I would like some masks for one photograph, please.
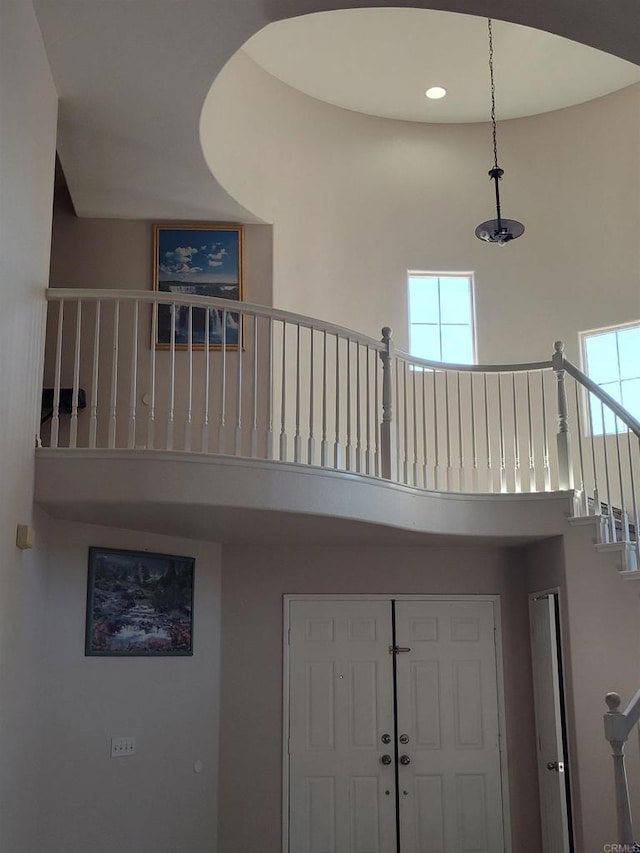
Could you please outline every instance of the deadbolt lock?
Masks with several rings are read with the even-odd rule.
[[[405,754],[400,757],[400,763],[405,766],[410,764],[411,760],[409,756]]]
[[[385,744],[389,744],[391,741],[391,736],[388,734],[383,734],[381,737],[381,741]]]
[[[387,754],[381,756],[380,760],[383,765],[389,765],[392,763],[392,759],[391,755]]]
[[[399,738],[399,740],[401,744],[405,744],[409,743],[410,737],[406,734],[401,734]]]

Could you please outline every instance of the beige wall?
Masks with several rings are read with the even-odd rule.
[[[50,545],[47,570],[47,619],[40,627],[40,653],[43,658],[42,706],[44,721],[42,749],[37,764],[43,783],[39,844],[29,849],[36,853],[143,853],[211,853],[216,850],[218,763],[220,583],[220,549],[215,544],[50,520]],[[193,657],[163,658],[102,658],[83,655],[88,547],[93,546],[153,551],[196,557]],[[137,755],[119,759],[110,758],[110,738],[116,736],[136,736]],[[194,762],[202,761],[202,773],[194,772]]]
[[[521,552],[481,548],[266,547],[230,546],[223,548],[222,600],[221,767],[219,853],[244,853],[250,851],[277,853],[281,848],[281,822],[283,593],[453,594],[501,594],[513,848],[524,853],[538,853],[540,849],[526,588]]]
[[[40,34],[30,0],[2,3],[0,33],[0,248],[3,261],[0,270],[0,460],[0,680],[2,695],[0,706],[0,849],[9,853],[36,853],[35,826],[39,806],[40,736],[39,730],[40,660],[43,645],[44,541],[32,507],[35,435],[39,418],[44,322],[44,290],[47,282],[52,202],[57,100]],[[16,524],[36,523],[38,545],[33,552],[20,552],[15,548]]]
[[[474,236],[475,225],[495,215],[494,194],[486,172],[492,162],[489,124],[431,125],[379,119],[342,110],[300,94],[261,71],[245,54],[237,53],[219,75],[206,102],[201,121],[203,149],[214,175],[237,200],[274,225],[274,304],[378,335],[383,325],[391,325],[400,346],[406,346],[406,270],[472,270],[475,274],[479,361],[485,362],[531,361],[550,357],[554,339],[565,339],[569,358],[577,359],[577,331],[640,318],[639,250],[640,210],[640,89],[638,85],[586,104],[540,116],[499,123],[500,165],[506,170],[501,195],[504,215],[524,221],[526,235],[504,249],[483,243]],[[254,155],[260,139],[260,158]],[[226,122],[214,121],[222,113]]]

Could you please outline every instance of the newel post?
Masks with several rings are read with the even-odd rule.
[[[619,709],[621,699],[617,693],[608,693],[605,698],[608,710],[604,715],[605,736],[612,748],[612,755],[614,767],[614,779],[618,837],[619,844],[625,845],[627,850],[632,850],[634,844],[633,831],[628,788],[625,766],[624,747],[628,737],[628,722],[626,716]]]
[[[565,383],[564,354],[564,343],[557,340],[554,344],[554,352],[552,358],[552,366],[557,378],[557,398],[558,420],[557,445],[558,461],[559,489],[564,490],[573,489],[573,468],[571,458],[571,446],[568,419],[568,410]]]
[[[380,353],[382,364],[382,419],[380,427],[381,474],[383,478],[393,481],[397,481],[397,459],[396,426],[393,420],[393,386],[392,375],[394,356],[394,346],[392,340],[392,331],[390,327],[383,327],[382,332],[382,341],[384,348]]]

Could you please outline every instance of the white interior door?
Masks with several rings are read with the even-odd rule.
[[[566,772],[566,757],[564,751],[559,665],[558,661],[559,643],[556,609],[556,595],[550,594],[530,599],[530,617],[534,696],[537,742],[538,774],[540,798],[542,837],[542,853],[571,853],[568,814],[568,790]]]
[[[396,601],[396,643],[401,650],[397,655],[397,674],[399,757],[400,835],[402,853],[455,853],[459,851],[494,853],[504,850],[496,657],[493,602],[483,601]]]
[[[504,846],[496,657],[493,602],[486,600],[291,600],[290,604],[288,853],[478,853],[502,853]],[[395,646],[411,650],[389,654],[395,638]],[[394,695],[394,660],[397,687]]]
[[[391,633],[391,609],[388,601],[305,601],[291,601],[290,619],[289,830],[289,849],[291,853],[396,853],[393,721],[392,657],[389,653]],[[389,763],[382,764],[384,754],[390,757]]]

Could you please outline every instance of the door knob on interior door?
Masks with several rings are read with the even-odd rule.
[[[383,765],[389,765],[392,763],[392,759],[391,755],[387,754],[381,756],[380,761]]]
[[[405,766],[410,764],[411,760],[409,756],[405,754],[400,757],[400,763]]]
[[[553,771],[560,772],[564,772],[564,762],[559,761],[555,760],[557,761],[552,761],[548,762],[546,766],[548,770]]]

